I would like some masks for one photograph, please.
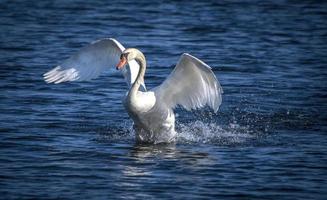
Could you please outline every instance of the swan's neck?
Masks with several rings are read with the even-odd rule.
[[[138,74],[134,83],[133,83],[131,88],[129,92],[130,95],[135,96],[139,89],[141,84],[144,83],[144,76],[146,68],[146,61],[144,55],[139,51],[135,59],[138,63],[140,66],[140,70],[139,68]]]

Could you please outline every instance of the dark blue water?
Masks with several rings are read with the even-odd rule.
[[[0,199],[116,199],[327,199],[327,103],[327,3],[314,1],[211,1],[196,2],[184,1],[130,1],[0,1]],[[206,108],[196,112],[188,112],[177,108],[177,122],[178,140],[176,145],[143,146],[135,144],[131,121],[123,109],[121,100],[127,89],[121,74],[104,74],[94,81],[47,85],[41,75],[88,43],[105,37],[113,37],[127,47],[136,47],[143,51],[149,61],[145,79],[148,88],[158,86],[172,70],[182,52],[189,52],[212,66],[224,90],[223,103],[217,115]]]

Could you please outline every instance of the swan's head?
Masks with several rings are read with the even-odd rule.
[[[136,58],[139,52],[139,50],[132,48],[127,48],[129,49],[125,49],[122,54],[121,54],[119,63],[117,64],[116,69],[119,70],[123,68],[128,62]]]

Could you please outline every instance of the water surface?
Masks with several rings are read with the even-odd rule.
[[[326,2],[304,1],[205,1],[201,2],[179,1],[134,2],[124,1],[0,1],[0,133],[0,190],[2,199],[59,199],[63,198],[72,199],[173,199],[327,199],[327,170],[326,106],[327,76],[327,6]],[[176,145],[135,145],[131,122],[120,102],[127,88],[120,74],[105,73],[99,78],[89,82],[78,82],[55,85],[45,84],[41,75],[88,43],[104,37],[113,37],[127,47],[136,47],[143,51],[149,63],[145,79],[148,89],[157,86],[167,77],[183,52],[187,52],[203,60],[212,67],[224,90],[223,103],[218,113],[214,113],[207,108],[192,112],[177,109],[177,122],[178,140]]]

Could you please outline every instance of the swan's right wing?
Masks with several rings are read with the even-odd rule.
[[[86,46],[80,50],[75,54],[66,60],[60,65],[54,68],[48,72],[44,74],[44,80],[48,83],[58,83],[70,81],[79,81],[90,80],[95,78],[99,76],[101,72],[107,70],[111,67],[115,67],[119,61],[121,53],[126,49],[116,40],[111,38],[107,38],[100,40],[96,41]],[[134,60],[128,62],[129,65],[124,68],[122,72],[128,85],[134,82],[140,67],[138,63]],[[144,82],[143,84],[143,85],[145,89]]]
[[[161,85],[154,89],[154,90],[158,103],[169,108],[173,108],[180,104],[183,107],[187,110],[196,109],[208,105],[216,112],[219,108],[222,101],[222,97],[221,96],[223,92],[222,88],[216,77],[209,66],[200,60],[195,57],[188,54],[184,53],[181,57],[178,63],[173,71]]]
[[[96,41],[84,47],[75,54],[66,60],[61,64],[48,72],[44,74],[44,80],[48,83],[59,83],[69,81],[80,81],[89,80],[98,77],[101,72],[105,70],[115,66],[118,62],[121,54],[125,48],[121,44],[115,40],[110,38],[111,39],[104,39]]]

